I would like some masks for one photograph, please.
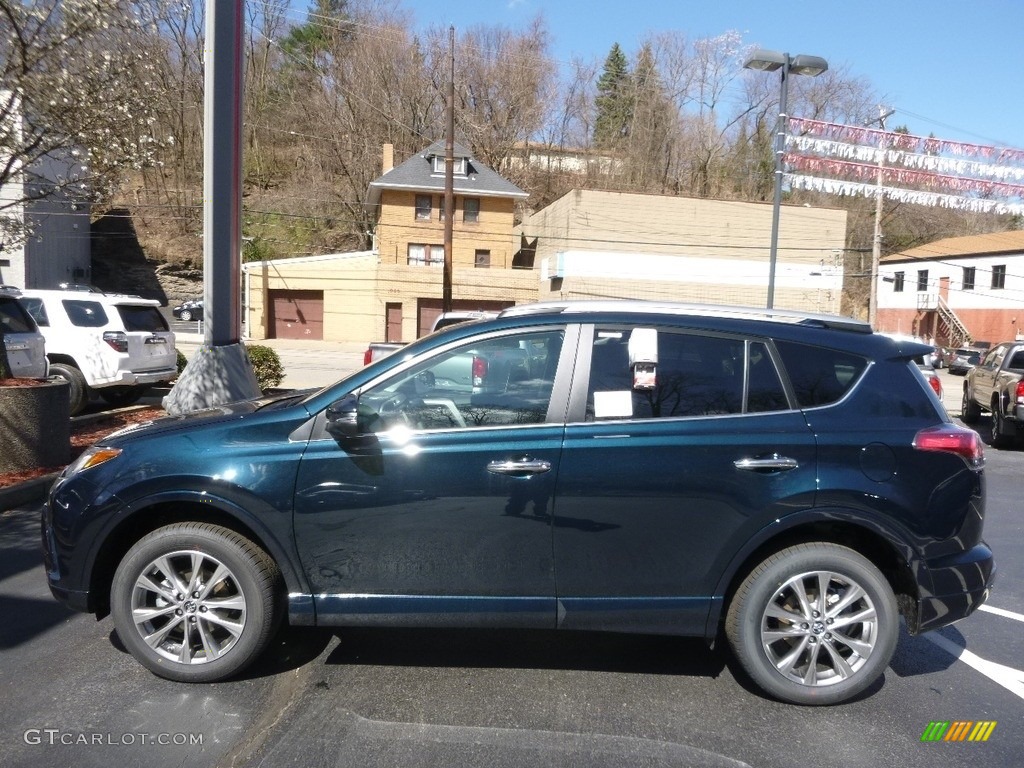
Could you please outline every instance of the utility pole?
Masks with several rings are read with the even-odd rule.
[[[882,236],[881,227],[881,218],[883,207],[883,177],[885,154],[887,147],[887,141],[884,134],[886,118],[894,114],[894,110],[885,111],[884,106],[878,105],[879,113],[878,122],[883,133],[881,142],[878,166],[876,190],[876,200],[872,254],[872,262],[870,274],[869,309],[868,322],[873,328],[876,322],[877,314],[877,299],[878,279]]]
[[[454,26],[450,26],[449,35],[450,57],[450,74],[448,86],[446,139],[445,146],[445,177],[444,210],[445,217],[442,310],[446,313],[452,311],[453,251],[454,189],[454,56],[455,34]]]

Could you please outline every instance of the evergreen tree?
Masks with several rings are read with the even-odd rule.
[[[595,104],[597,113],[594,128],[594,143],[600,147],[612,147],[629,134],[633,108],[632,90],[627,58],[616,42],[607,56],[602,73],[597,83],[597,93]]]

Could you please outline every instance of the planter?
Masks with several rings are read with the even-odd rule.
[[[47,380],[18,381],[17,385],[0,384],[0,472],[18,471],[35,467],[56,467],[68,464],[70,457],[70,425],[68,381],[54,378]]]

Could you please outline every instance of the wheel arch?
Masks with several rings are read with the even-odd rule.
[[[81,371],[81,368],[75,359],[69,355],[61,353],[47,353],[47,357],[51,363],[63,364],[71,366]]]
[[[200,493],[175,493],[133,502],[130,510],[104,535],[102,544],[95,552],[90,566],[89,593],[94,596],[92,608],[99,619],[108,615],[110,610],[110,590],[115,571],[128,550],[142,537],[164,526],[176,523],[192,522],[218,525],[248,539],[261,548],[279,567],[287,595],[309,592],[304,579],[292,556],[272,532],[241,508],[227,500]]]
[[[844,519],[833,514],[830,519],[802,519],[789,521],[785,528],[770,527],[736,554],[721,578],[715,593],[720,599],[713,601],[705,632],[707,638],[713,640],[720,635],[727,609],[741,583],[755,567],[773,554],[794,545],[818,542],[830,543],[846,547],[861,554],[877,567],[893,590],[900,611],[910,627],[917,627],[918,586],[913,574],[911,550],[879,527],[857,519]]]

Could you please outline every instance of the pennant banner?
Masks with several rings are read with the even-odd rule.
[[[970,176],[1004,182],[1009,181],[1024,181],[1024,167],[1019,167],[908,152],[896,149],[857,145],[833,140],[787,134],[786,147],[799,153],[820,155],[856,162],[892,167],[896,166],[947,175]]]
[[[787,173],[783,175],[783,180],[793,188],[838,195],[859,196],[874,198],[881,194],[884,198],[904,203],[918,204],[981,213],[1020,215],[1024,213],[1024,204],[1013,204],[994,200],[950,195],[933,192],[889,187],[881,185]]]
[[[794,117],[788,119],[789,132],[823,138],[832,141],[889,148],[906,152],[933,155],[947,154],[957,157],[976,157],[1001,163],[1012,162],[1024,162],[1024,149],[980,145],[886,131],[877,129],[839,124]]]

